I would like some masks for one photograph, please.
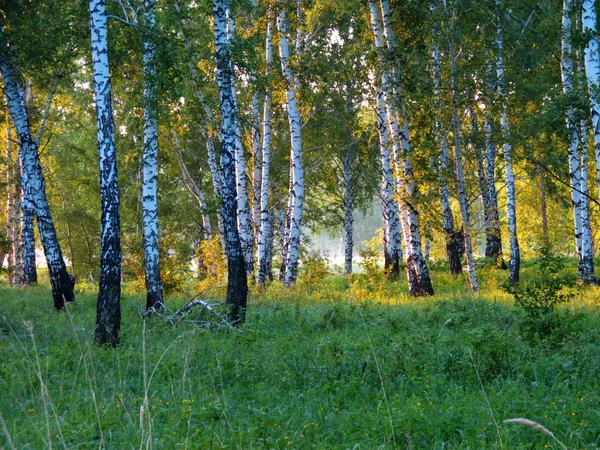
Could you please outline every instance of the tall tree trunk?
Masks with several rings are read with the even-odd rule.
[[[15,202],[15,193],[17,184],[14,180],[15,177],[12,150],[13,146],[11,135],[9,118],[7,113],[6,122],[6,135],[7,139],[6,156],[6,189],[7,193],[6,214],[6,225],[5,232],[8,243],[8,251],[6,256],[7,262],[7,267],[9,271],[9,281],[11,285],[15,285],[15,238],[15,217],[16,213]]]
[[[379,135],[382,172],[382,187],[381,191],[384,235],[384,267],[386,272],[391,277],[399,277],[399,268],[402,258],[402,246],[401,248],[402,234],[398,204],[395,198],[395,185],[392,166],[390,133],[388,125],[388,121],[387,112],[384,103],[382,89],[377,89],[377,123]],[[412,266],[406,271],[410,281],[414,283],[417,276],[416,272]]]
[[[573,212],[576,250],[578,258],[578,277],[586,283],[595,283],[595,278],[593,267],[593,262],[585,257],[586,252],[583,247],[584,241],[583,221],[584,215],[589,228],[589,220],[587,216],[587,209],[583,210],[584,205],[581,193],[581,188],[584,183],[582,176],[582,169],[580,165],[579,140],[579,133],[577,120],[575,116],[575,109],[569,105],[566,111],[566,121],[569,140],[568,157],[570,177],[571,196]],[[572,44],[572,12],[573,0],[564,0],[563,4],[562,21],[561,60],[561,75],[563,91],[566,97],[573,93],[573,82],[574,66]],[[584,185],[587,192],[587,178]],[[586,243],[591,246],[591,240]],[[587,170],[584,171],[587,177]]]
[[[65,265],[48,204],[37,144],[31,134],[25,106],[25,98],[23,90],[18,84],[15,74],[4,33],[0,33],[0,71],[2,75],[5,95],[8,107],[18,138],[22,171],[22,182],[25,197],[35,210],[40,235],[48,266],[55,308],[60,309],[64,307],[65,302],[74,300],[73,283],[70,278]]]
[[[221,169],[223,185],[222,198],[222,209],[228,267],[228,282],[226,302],[229,308],[228,316],[234,324],[241,324],[245,318],[248,288],[244,256],[237,224],[236,177],[236,161],[235,157],[237,136],[236,123],[236,105],[234,97],[233,70],[228,42],[227,25],[227,15],[230,5],[230,0],[214,0],[213,5],[214,31],[216,46],[217,70],[217,80],[219,91],[221,110],[221,134],[222,138],[221,159]]]
[[[352,274],[353,242],[353,200],[353,184],[351,158],[351,154],[349,150],[344,157],[343,171],[344,173],[344,225],[345,245],[344,274],[348,275]]]
[[[245,156],[242,141],[241,129],[238,116],[237,97],[235,87],[235,70],[232,62],[230,62],[232,66],[230,71],[232,91],[232,98],[234,105],[235,114],[233,118],[236,135],[235,145],[236,182],[237,186],[238,226],[247,277],[254,277],[254,241],[252,223],[252,213],[250,209],[247,178],[247,173]],[[228,44],[231,45],[235,35],[234,21],[229,8],[227,11],[227,34]]]
[[[417,187],[414,175],[408,125],[402,90],[400,84],[400,64],[397,58],[396,40],[391,25],[391,10],[388,0],[381,0],[381,7],[375,0],[371,0],[369,4],[376,46],[379,50],[380,63],[384,69],[382,80],[382,88],[386,97],[386,102],[396,164],[398,191],[401,199],[400,204],[407,254],[406,261],[410,295],[433,295],[434,292],[428,268],[422,250],[419,213],[415,203],[417,191]],[[393,61],[393,71],[385,69],[387,60]],[[390,57],[385,56],[384,44]]]
[[[599,43],[597,34],[597,18],[594,0],[582,0],[582,19],[581,19],[584,36],[588,36],[584,52],[585,69],[587,77],[588,90],[591,110],[592,128],[594,135],[595,151],[595,155],[597,170],[597,183],[599,191],[600,189],[600,95],[597,93],[600,86],[600,56]]]
[[[485,157],[487,193],[488,206],[485,209],[486,235],[486,245],[485,256],[494,260],[497,268],[505,270],[507,267],[503,257],[501,238],[500,221],[498,208],[497,193],[495,182],[497,148],[492,138],[493,130],[492,120],[490,111],[486,108],[484,112],[485,144]],[[489,107],[491,102],[487,102]]]
[[[587,273],[594,276],[589,281],[590,283],[597,284],[597,278],[595,277],[594,260],[594,250],[590,216],[589,211],[588,182],[588,155],[589,151],[588,128],[588,120],[582,118],[579,124],[581,150],[580,153],[581,183],[580,188],[582,195],[581,207],[582,227],[582,241],[584,265],[587,269]],[[577,60],[577,71],[580,75],[580,84],[585,78],[585,67],[584,56],[582,47],[578,47],[576,52]],[[585,88],[580,85],[580,97],[583,103],[586,101]],[[577,13],[576,18],[576,29],[580,28],[581,16]]]
[[[23,196],[21,207],[21,233],[22,247],[23,269],[23,285],[33,285],[37,284],[37,273],[35,249],[34,219],[35,215],[35,211],[32,204]]]
[[[253,165],[252,196],[252,215],[253,231],[255,247],[258,247],[260,236],[260,214],[261,186],[262,164],[261,126],[260,113],[260,93],[257,88],[253,94],[251,108],[252,135]],[[254,79],[254,84],[256,83]]]
[[[291,173],[293,182],[290,190],[291,202],[291,211],[289,233],[289,247],[286,260],[286,269],[284,283],[286,287],[291,287],[296,283],[301,235],[301,225],[304,207],[304,170],[302,152],[301,127],[301,120],[296,98],[296,91],[297,81],[290,64],[290,55],[287,34],[287,25],[285,11],[280,11],[277,22],[280,40],[280,54],[282,71],[287,84],[286,106],[289,123],[291,144]]]
[[[461,252],[455,229],[454,217],[450,205],[449,196],[449,192],[446,180],[450,173],[449,164],[449,155],[447,139],[444,125],[442,119],[444,113],[444,109],[441,94],[441,55],[436,41],[432,44],[433,64],[434,86],[434,94],[437,111],[437,116],[435,122],[435,129],[440,149],[438,168],[438,177],[440,189],[440,198],[442,210],[442,228],[445,236],[446,246],[446,254],[448,259],[450,272],[457,275],[462,273]]]
[[[121,263],[119,193],[117,182],[117,166],[114,136],[114,128],[108,51],[106,7],[105,0],[90,0],[93,72],[96,107],[101,203],[101,238],[100,277],[97,307],[95,338],[97,344],[115,347],[119,342],[119,335],[121,319],[120,301],[121,287]]]
[[[506,179],[507,201],[507,214],[509,234],[510,249],[511,253],[509,267],[509,282],[518,284],[520,272],[520,252],[517,233],[516,199],[515,184],[515,180],[512,163],[512,146],[510,142],[510,129],[508,117],[508,108],[506,97],[504,75],[503,48],[502,20],[499,5],[499,0],[496,0],[497,14],[497,33],[496,37],[497,55],[496,66],[498,95],[500,100],[502,109],[501,116],[501,125]]]
[[[452,113],[453,130],[454,138],[455,163],[457,186],[457,193],[463,226],[464,247],[467,263],[470,284],[472,292],[477,292],[479,288],[476,272],[472,245],[470,216],[464,176],[461,135],[461,126],[459,116],[458,83],[458,77],[456,65],[456,58],[454,46],[454,38],[450,34],[448,42],[448,47],[451,66]],[[452,34],[453,28],[451,24],[448,11],[446,11],[446,19]]]
[[[268,277],[269,268],[271,264],[268,248],[268,242],[270,237],[272,249],[272,231],[271,220],[268,202],[270,185],[269,178],[271,136],[271,114],[272,96],[270,80],[272,65],[272,54],[273,21],[270,17],[267,26],[267,32],[265,48],[266,56],[267,78],[267,85],[264,102],[262,139],[261,172],[260,179],[261,183],[260,188],[260,220],[259,227],[258,260],[259,267],[258,276],[258,284],[262,289]]]
[[[147,294],[146,309],[157,309],[163,306],[163,290],[160,272],[158,215],[157,192],[158,136],[157,127],[157,78],[156,73],[157,55],[154,35],[156,31],[156,0],[144,0],[144,22],[147,30],[144,35],[143,48],[144,121],[142,202],[143,210],[143,234],[145,279]]]
[[[185,28],[188,24],[188,20],[181,18],[183,26],[181,30],[188,58],[187,58],[196,97],[204,111],[204,115],[199,118],[200,130],[204,138],[207,151],[208,164],[213,183],[213,189],[216,197],[221,199],[222,195],[222,176],[220,171],[215,148],[215,141],[220,139],[215,133],[216,123],[212,110],[206,99],[200,86],[200,82],[198,69],[195,63],[196,58],[192,50],[192,43],[186,33]],[[226,250],[226,242],[224,234],[222,212],[220,206],[217,211],[217,216],[218,228],[223,248]],[[181,7],[178,0],[174,0],[174,4],[178,15],[182,16]]]

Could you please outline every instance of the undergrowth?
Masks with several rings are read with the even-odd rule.
[[[254,448],[341,449],[409,448],[414,449],[508,449],[559,448],[552,438],[535,430],[502,423],[505,418],[525,417],[545,426],[569,448],[598,448],[600,423],[600,316],[595,306],[596,288],[572,288],[568,301],[556,306],[558,311],[572,311],[572,332],[552,348],[527,337],[522,330],[523,313],[514,307],[512,297],[498,288],[506,273],[484,268],[481,272],[482,294],[466,294],[465,279],[434,272],[437,294],[434,298],[409,299],[404,283],[376,282],[362,275],[330,277],[285,291],[277,282],[262,295],[255,291],[249,304],[247,322],[241,330],[205,330],[183,323],[173,329],[156,316],[141,320],[142,296],[124,295],[122,343],[118,350],[99,349],[92,344],[96,293],[81,285],[76,302],[61,313],[53,312],[49,290],[43,287],[23,290],[0,287],[0,448],[61,448],[250,449]],[[534,265],[524,273],[524,280],[536,278]],[[172,310],[186,300],[170,298]]]

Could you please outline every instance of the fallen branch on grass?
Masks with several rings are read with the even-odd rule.
[[[224,289],[224,286],[215,286],[207,288],[195,295],[183,306],[176,311],[172,311],[164,305],[159,309],[151,308],[144,312],[141,316],[155,315],[160,317],[174,327],[183,322],[192,324],[199,327],[208,328],[235,328],[232,323],[228,321],[226,314],[218,311],[219,307],[223,306],[226,302],[215,299],[201,299],[209,290],[218,289]]]

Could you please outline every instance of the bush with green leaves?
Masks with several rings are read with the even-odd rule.
[[[507,282],[502,286],[505,291],[514,297],[516,305],[526,313],[522,328],[526,336],[532,340],[548,338],[552,335],[564,337],[569,320],[566,316],[567,313],[562,313],[556,309],[558,305],[569,300],[570,295],[566,288],[574,286],[574,279],[567,277],[563,277],[560,273],[564,266],[563,258],[556,256],[549,241],[544,241],[538,250],[540,256],[536,264],[536,276],[534,280],[521,284],[514,284]]]

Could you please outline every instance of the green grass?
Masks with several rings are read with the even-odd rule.
[[[95,310],[95,293],[84,287],[67,312],[54,312],[48,288],[0,289],[0,448],[214,449],[223,448],[367,449],[390,448],[439,449],[512,449],[559,448],[555,440],[532,429],[502,423],[505,418],[525,417],[545,425],[570,449],[600,447],[600,317],[596,305],[597,288],[573,289],[571,302],[563,307],[564,325],[557,334],[540,341],[523,332],[523,313],[515,309],[510,298],[496,288],[506,274],[491,270],[482,271],[482,294],[466,294],[464,277],[457,280],[443,273],[435,273],[437,297],[413,300],[406,295],[405,283],[370,283],[361,278],[330,277],[317,286],[301,286],[292,294],[275,284],[263,297],[256,293],[249,306],[247,322],[241,330],[204,330],[184,323],[173,329],[157,317],[141,320],[142,296],[124,296],[122,346],[116,350],[95,348],[92,338]],[[535,278],[534,268],[527,268],[523,278]],[[170,303],[183,304],[182,297]]]

